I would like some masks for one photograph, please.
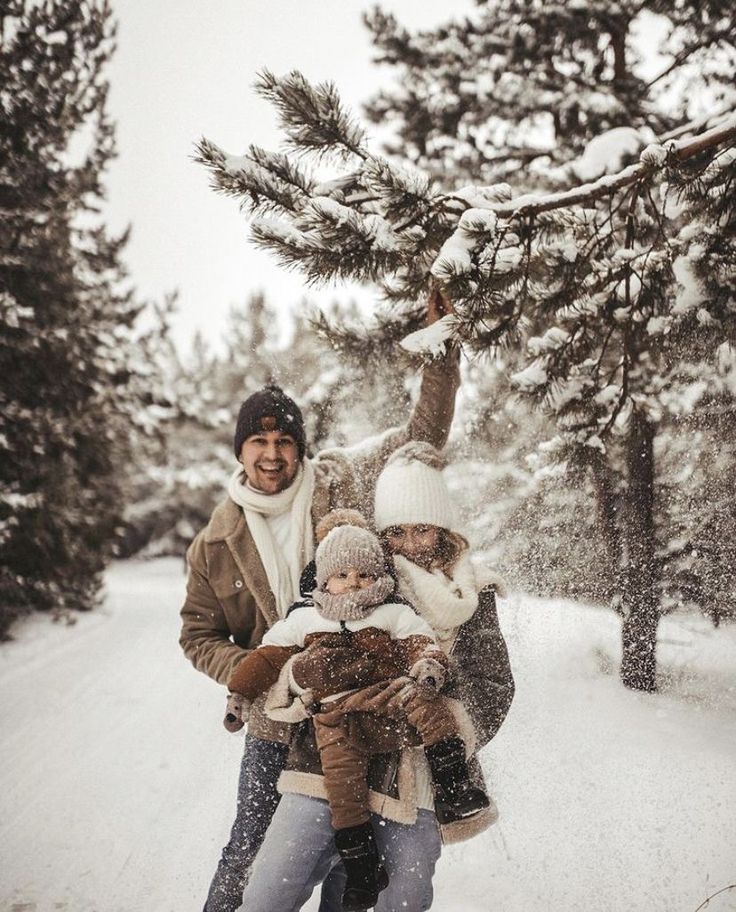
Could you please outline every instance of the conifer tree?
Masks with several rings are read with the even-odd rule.
[[[515,193],[563,188],[593,179],[635,160],[644,145],[667,130],[674,139],[681,125],[703,111],[733,106],[734,16],[727,3],[602,4],[594,1],[563,5],[509,0],[482,1],[466,20],[449,22],[433,30],[410,33],[378,8],[365,18],[376,49],[376,60],[394,70],[394,83],[368,103],[367,114],[375,122],[394,127],[389,149],[441,179],[444,187],[511,181]],[[590,482],[595,484],[598,525],[609,545],[596,563],[595,584],[586,590],[589,598],[618,587],[624,545],[615,520],[625,514],[626,464],[610,447],[606,457],[595,454],[593,471],[580,478],[577,459],[537,469],[540,486],[520,484],[502,536],[504,556],[520,558],[524,582],[533,580],[525,568],[536,567],[554,591],[591,578],[577,558],[586,551],[567,550],[568,561],[559,562],[546,514],[570,514],[588,542],[597,540],[587,520]],[[686,590],[673,585],[673,556],[682,537],[666,545],[678,524],[669,520],[668,491],[673,460],[661,461],[656,503],[661,539],[658,546],[664,568],[663,593],[667,605],[694,604]],[[539,536],[531,525],[527,543],[517,522],[526,513],[545,522],[546,535]],[[503,374],[495,372],[493,398],[507,403],[514,398]],[[523,348],[503,352],[508,374],[523,366]],[[543,335],[547,327],[528,312],[528,335]],[[524,478],[528,455],[520,447],[514,474]],[[539,415],[527,415],[523,420],[539,427],[544,441],[554,434],[540,426]],[[713,577],[716,552],[706,548],[714,556],[706,575]],[[656,48],[657,63],[644,66]],[[731,598],[720,610],[735,609]],[[660,434],[671,415],[658,424]],[[689,519],[697,526],[705,517]]]
[[[698,130],[686,121],[706,109],[729,110],[736,99],[732,76],[736,62],[736,26],[730,5],[722,2],[637,4],[584,2],[566,5],[499,0],[479,3],[475,16],[412,35],[379,9],[366,17],[380,62],[391,66],[397,75],[393,86],[370,101],[366,113],[376,122],[392,122],[396,135],[390,149],[456,186],[511,180],[515,193],[556,189],[595,179],[635,161],[642,148],[658,134],[674,139]],[[697,344],[689,352],[687,341],[678,354],[690,360],[689,369],[656,378],[666,408],[652,407],[658,434],[650,535],[655,538],[651,563],[655,577],[653,601],[665,608],[697,604],[708,613],[733,614],[736,607],[723,558],[724,526],[734,514],[714,475],[705,477],[694,467],[691,476],[676,470],[670,444],[683,436],[685,420],[695,429],[706,421],[714,397],[719,397],[719,414],[734,415],[733,396],[712,352],[697,363]],[[578,447],[559,456],[573,474],[586,465],[595,490],[599,526],[605,537],[614,588],[624,591],[636,511],[632,504],[639,467],[617,439],[595,452]],[[623,679],[638,685],[628,668],[646,665],[645,687],[653,685],[653,619],[644,638],[648,644],[640,658],[624,662]],[[549,327],[546,315],[534,307],[525,313],[526,335],[543,339]],[[615,603],[624,617],[625,648],[642,640],[628,631],[635,618],[620,597]],[[587,484],[569,484],[569,508],[579,514]],[[707,430],[698,430],[699,438],[680,442],[678,452],[711,442]],[[655,44],[660,62],[655,69],[643,67]],[[528,354],[521,345],[507,362]],[[663,365],[646,365],[653,379]],[[696,544],[690,529],[706,533]]]
[[[98,216],[104,170],[114,151],[113,129],[106,112],[107,83],[102,73],[113,49],[113,28],[107,3],[13,0],[0,6],[0,206],[3,224],[0,247],[0,457],[2,488],[0,503],[0,631],[5,631],[12,618],[31,609],[87,609],[95,603],[102,569],[110,552],[122,508],[123,481],[131,450],[130,436],[150,424],[151,393],[144,368],[145,340],[135,340],[134,322],[140,310],[126,282],[120,256],[127,236],[109,237]]]
[[[517,389],[550,412],[558,433],[547,448],[559,459],[587,467],[596,492],[600,524],[618,572],[616,583],[623,620],[623,682],[634,688],[654,690],[656,630],[662,604],[664,563],[658,546],[655,509],[655,440],[668,409],[667,396],[686,362],[715,364],[734,335],[734,181],[736,122],[728,113],[682,125],[683,112],[654,111],[644,87],[622,72],[616,34],[599,28],[607,15],[599,3],[584,4],[598,19],[573,16],[580,28],[598,22],[598,44],[588,34],[578,74],[568,85],[561,75],[574,70],[567,45],[555,34],[540,3],[481,3],[482,13],[525,15],[524,40],[542,41],[532,19],[545,20],[544,54],[520,56],[523,66],[563,84],[553,108],[577,85],[580,111],[571,119],[551,116],[557,139],[570,133],[575,140],[548,157],[546,177],[530,166],[519,175],[521,194],[506,183],[457,187],[449,159],[437,170],[453,186],[443,187],[407,162],[399,165],[369,148],[364,130],[343,108],[333,85],[312,86],[297,72],[278,78],[265,71],[257,87],[277,108],[292,156],[251,147],[244,156],[229,156],[205,139],[198,146],[199,159],[210,168],[216,189],[239,198],[253,215],[253,236],[289,266],[299,266],[311,282],[347,276],[380,282],[393,309],[392,322],[405,320],[415,300],[435,282],[442,283],[456,311],[405,344],[432,353],[450,337],[477,351],[515,350],[521,360],[513,378]],[[702,29],[692,54],[718,46],[730,62],[734,44],[733,22],[725,6],[703,4]],[[426,63],[426,56],[416,53],[410,65],[427,70],[426,102],[445,112],[441,64],[451,54],[446,46],[434,66]],[[480,33],[486,42],[497,36],[487,24],[458,26],[448,40],[461,53]],[[308,164],[309,154],[335,166],[332,180],[316,179]],[[519,96],[507,102],[507,127],[525,111]],[[665,8],[675,28],[684,34],[683,4]],[[728,93],[718,62],[707,75],[722,94]],[[418,142],[416,160],[423,167],[433,153]],[[607,108],[592,87],[608,80]],[[652,126],[670,131],[655,143]],[[551,181],[569,188],[544,193]],[[598,137],[592,130],[612,128]]]

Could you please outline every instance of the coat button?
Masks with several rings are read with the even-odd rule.
[[[234,581],[234,584],[237,589],[239,589],[243,587],[243,581],[239,579],[238,579]]]

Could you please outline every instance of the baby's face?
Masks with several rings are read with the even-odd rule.
[[[325,583],[325,587],[326,591],[333,595],[340,595],[349,592],[367,588],[376,581],[375,575],[368,573],[357,568],[347,568],[336,573],[329,577]]]

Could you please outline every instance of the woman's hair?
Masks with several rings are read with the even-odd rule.
[[[457,533],[441,527],[439,530],[437,553],[437,565],[444,570],[449,570],[456,562],[464,551],[469,547],[467,541]]]

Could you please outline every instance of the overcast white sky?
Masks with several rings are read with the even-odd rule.
[[[177,341],[184,346],[198,327],[214,342],[221,333],[229,306],[244,301],[250,291],[263,287],[271,299],[293,307],[306,293],[300,274],[284,272],[266,252],[256,250],[248,238],[247,223],[234,200],[217,195],[209,188],[206,170],[190,161],[194,142],[203,134],[231,153],[241,154],[251,142],[273,149],[280,143],[274,111],[251,90],[256,73],[264,66],[279,74],[298,68],[312,81],[334,80],[347,104],[354,108],[391,74],[371,64],[371,46],[360,15],[370,4],[351,0],[218,0],[213,4],[194,0],[112,0],[119,27],[118,50],[109,71],[111,83],[110,110],[116,120],[119,155],[108,176],[108,223],[116,230],[131,222],[134,230],[126,255],[133,281],[143,296],[161,298],[166,291],[180,289],[180,309],[175,328]],[[430,26],[472,9],[472,0],[389,0],[381,4],[409,27]],[[341,292],[333,290],[321,293],[329,299]]]

